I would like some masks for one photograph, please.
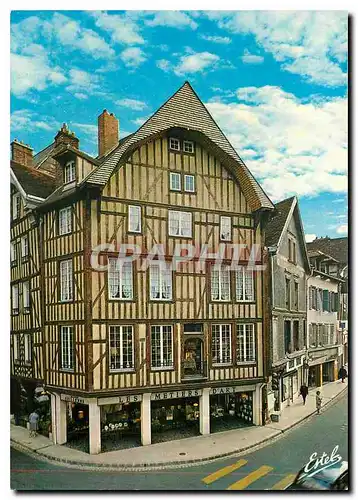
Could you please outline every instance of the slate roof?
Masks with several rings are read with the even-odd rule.
[[[62,144],[60,149],[59,147],[58,150],[52,150],[52,158],[55,158],[63,154],[68,151],[72,152],[78,156],[79,156],[87,160],[96,165],[100,163],[97,159],[82,151],[76,148],[75,148],[69,144]]]
[[[270,220],[269,221],[266,228],[266,235],[265,246],[274,246],[278,244],[281,235],[283,230],[293,202],[295,198],[294,196],[277,203],[274,205],[275,209]]]
[[[313,241],[307,244],[307,248],[310,250],[318,250],[323,252],[333,257],[342,264],[348,264],[348,237],[334,238],[324,237],[326,238],[317,238]]]
[[[55,142],[54,142],[48,146],[35,155],[34,156],[33,161],[33,165],[35,168],[39,168],[43,162],[47,160],[52,154],[55,149]]]
[[[55,179],[49,175],[42,172],[32,167],[27,167],[11,161],[11,167],[14,174],[17,180],[27,194],[41,198],[47,198],[56,188],[55,183]]]
[[[141,143],[153,136],[173,127],[183,128],[199,132],[209,139],[212,144],[216,146],[218,152],[224,153],[223,159],[230,169],[234,177],[238,181],[252,211],[262,208],[273,209],[273,204],[269,199],[214,120],[189,83],[185,82],[183,86],[167,101],[126,141],[118,145],[114,152],[105,158],[102,164],[91,172],[86,179],[87,183],[105,186],[117,166],[125,162],[131,152]]]

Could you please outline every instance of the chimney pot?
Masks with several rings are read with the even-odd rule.
[[[109,152],[110,150],[118,144],[119,138],[119,120],[115,117],[113,113],[109,114],[106,108],[98,118],[98,152],[99,156],[102,156]]]

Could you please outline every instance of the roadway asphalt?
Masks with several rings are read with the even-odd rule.
[[[312,453],[317,452],[319,456],[324,452],[330,454],[335,446],[339,446],[338,452],[344,460],[348,460],[348,398],[346,394],[321,414],[310,418],[307,422],[284,434],[282,438],[254,452],[238,457],[222,459],[206,464],[160,471],[132,472],[86,470],[55,465],[38,459],[11,448],[11,488],[19,491],[30,490],[140,490],[144,491],[163,490],[215,490],[238,489],[253,490],[282,489],[284,483],[304,465],[308,462]],[[281,485],[274,488],[280,481]]]

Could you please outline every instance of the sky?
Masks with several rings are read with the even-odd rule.
[[[62,123],[66,122],[80,139],[80,149],[97,156],[97,117],[105,108],[120,120],[120,138],[133,132],[170,97],[185,81],[189,81],[240,156],[274,203],[293,195],[298,197],[307,241],[317,236],[343,237],[347,235],[348,129],[347,81],[347,11],[195,11],[13,11],[11,15],[11,140],[16,138],[30,145],[36,153],[51,143]]]

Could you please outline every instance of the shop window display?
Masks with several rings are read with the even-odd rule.
[[[252,425],[253,421],[253,399],[252,392],[248,392],[244,393],[237,393],[214,395],[210,396],[210,410],[211,432],[215,432],[227,429],[235,428],[247,425]]]
[[[169,440],[198,434],[199,430],[199,418],[200,420],[199,403],[198,398],[185,398],[183,399],[179,399],[167,401],[160,401],[152,402],[151,414],[152,432],[155,435],[163,434],[162,438],[158,439],[159,441],[166,440],[165,435]],[[177,431],[179,435],[175,435]]]

